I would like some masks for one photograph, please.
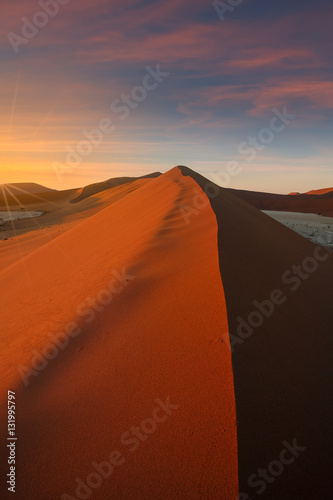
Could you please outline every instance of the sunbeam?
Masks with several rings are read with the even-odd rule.
[[[14,88],[14,92],[12,105],[10,114],[8,130],[8,136],[10,136],[12,125],[16,107],[17,96],[18,92],[20,79],[21,78],[21,74],[20,71],[17,75],[16,83]]]

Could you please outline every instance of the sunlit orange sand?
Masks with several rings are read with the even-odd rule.
[[[46,229],[22,227],[18,236],[0,243],[2,304],[1,363],[1,398],[6,402],[8,389],[16,392],[17,404],[18,469],[17,497],[21,499],[93,498],[237,499],[255,498],[256,490],[248,482],[249,476],[279,457],[284,441],[297,442],[306,450],[268,485],[263,498],[323,498],[329,494],[329,448],[325,439],[330,429],[332,380],[330,357],[332,316],[330,279],[333,269],[331,256],[227,191],[219,188],[210,199],[205,193],[208,181],[185,167],[177,167],[158,177],[135,180],[101,191],[95,189],[82,196],[83,191],[68,192],[65,199],[52,200]],[[247,321],[256,301],[268,300],[278,288],[287,298],[250,334],[239,337],[239,317]],[[322,256],[317,268],[293,293],[281,279],[284,273],[313,255]],[[2,438],[7,436],[5,403],[2,416]],[[2,498],[12,498],[5,490]],[[33,203],[40,207],[46,200]],[[69,203],[79,195],[78,203]]]

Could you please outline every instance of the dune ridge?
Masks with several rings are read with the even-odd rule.
[[[226,189],[217,187],[187,167],[179,166],[156,178],[139,180],[98,193],[79,202],[71,216],[58,212],[69,223],[62,233],[38,248],[24,244],[25,258],[10,264],[0,274],[0,285],[7,291],[3,303],[2,359],[0,367],[2,399],[9,387],[17,391],[21,450],[30,455],[28,462],[19,456],[22,483],[35,498],[77,498],[75,477],[84,483],[94,470],[93,464],[105,461],[114,449],[120,450],[125,461],[112,476],[91,492],[91,498],[207,498],[248,500],[256,494],[257,471],[278,458],[285,443],[296,443],[303,449],[295,461],[265,485],[261,498],[325,498],[330,496],[330,428],[333,415],[331,350],[332,294],[330,279],[333,275],[332,255],[272,219]],[[71,322],[79,331],[66,346],[25,384],[18,374],[17,366],[31,367],[31,358],[51,344],[49,334],[62,335]],[[151,417],[160,403],[169,399],[174,406],[166,421],[144,437],[133,454],[121,441],[122,436]],[[111,282],[111,304],[100,302]],[[251,328],[250,318],[259,311],[263,320]],[[264,314],[264,307],[272,308],[272,297],[280,297],[270,314]],[[314,264],[318,267],[304,276],[305,265]],[[294,267],[303,274],[296,281]],[[256,486],[248,481],[255,476]]]
[[[331,495],[331,482],[328,467],[332,442],[330,426],[333,418],[332,389],[332,307],[333,293],[331,285],[333,274],[333,257],[324,250],[320,250],[321,257],[326,254],[325,261],[318,262],[318,269],[312,273],[303,272],[304,279],[299,278],[299,288],[292,292],[290,280],[294,275],[291,271],[294,265],[302,267],[303,260],[312,258],[317,247],[310,242],[233,195],[230,191],[221,188],[218,195],[209,199],[217,219],[220,269],[226,300],[230,335],[237,338],[242,343],[236,343],[232,357],[237,417],[239,483],[240,491],[251,497],[253,491],[248,484],[248,478],[261,467],[265,467],[280,454],[284,440],[297,438],[297,442],[308,450],[261,494],[262,498],[325,498]],[[274,313],[251,333],[245,332],[245,339],[238,336],[239,318],[246,320],[251,313],[258,310],[253,303],[254,299],[261,302],[270,298],[272,291],[280,289],[286,299],[284,303],[275,307]],[[203,190],[209,183],[205,178],[185,167],[180,167],[183,174],[193,177]],[[287,271],[287,284],[282,278]]]
[[[126,458],[125,463],[93,493],[92,498],[137,498],[138,492],[142,498],[233,498],[237,496],[237,446],[235,405],[226,308],[218,263],[216,218],[208,203],[203,207],[194,224],[186,224],[178,206],[191,203],[194,189],[201,191],[193,180],[183,176],[176,168],[115,202],[5,270],[0,276],[0,283],[7,288],[4,306],[6,329],[1,338],[2,346],[1,380],[2,394],[10,387],[16,391],[20,407],[18,423],[21,452],[19,456],[20,482],[33,498],[61,498],[63,492],[75,497],[75,477],[85,479],[92,470],[92,463],[106,460],[110,452],[120,446]],[[29,366],[32,348],[40,353],[48,342],[47,332],[62,333],[68,321],[77,321],[82,332],[25,387],[18,375],[17,364]],[[168,396],[179,409],[132,454],[118,442],[122,433],[151,416],[158,399],[165,401]],[[109,283],[114,271],[121,273],[124,268],[129,279],[121,293],[114,295],[110,306],[99,312],[91,324],[76,316],[77,304],[97,295]],[[20,309],[20,315],[13,315],[13,307]]]

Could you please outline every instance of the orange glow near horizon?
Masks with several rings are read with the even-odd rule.
[[[241,17],[230,15],[227,22],[221,23],[213,7],[204,0],[199,0],[189,9],[187,0],[150,3],[129,0],[125,6],[119,1],[110,10],[106,0],[91,2],[83,0],[79,3],[70,2],[16,54],[7,36],[1,38],[2,63],[0,131],[0,184],[11,182],[35,182],[58,189],[76,187],[118,176],[139,176],[155,171],[164,172],[181,163],[205,175],[223,170],[228,161],[237,161],[244,166],[243,174],[234,179],[232,187],[273,192],[305,191],[331,186],[331,125],[333,108],[331,72],[328,65],[331,55],[326,39],[331,33],[330,14],[310,6],[299,11],[287,8],[283,16],[271,16],[277,5],[260,6],[254,17],[244,4],[237,12]],[[238,152],[238,145],[267,127],[274,108],[285,109],[297,116],[286,132],[277,135],[264,151],[259,150],[256,160],[249,164]],[[132,101],[127,118],[123,120],[111,104],[121,101],[142,85],[148,67],[161,69],[168,76],[142,99]],[[105,119],[113,122],[116,129],[91,148],[91,153],[76,160],[75,168],[68,168],[67,156]],[[2,20],[7,30],[17,33],[21,28],[22,16],[32,17],[35,8],[30,0],[21,0],[7,4]],[[60,181],[53,168],[55,162],[62,165],[65,173]],[[87,36],[87,23],[91,29]]]

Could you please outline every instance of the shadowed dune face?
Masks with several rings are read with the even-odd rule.
[[[289,195],[283,195],[257,192],[238,190],[228,188],[227,191],[260,210],[281,211],[288,211],[308,213],[316,213],[331,217],[333,216],[333,191],[329,189],[310,192],[305,194],[293,193]]]
[[[0,186],[0,207],[5,208],[14,206],[25,207],[31,204],[43,202],[42,203],[54,202],[63,200],[74,195],[77,190],[75,189],[60,191],[50,189],[36,184],[28,183],[18,183],[16,184],[9,184]]]
[[[21,182],[22,183],[0,184],[0,193],[3,197],[3,192],[7,193],[11,193],[14,195],[20,195],[23,193],[28,194],[53,192],[57,190],[48,188],[39,184],[26,182],[27,183]]]
[[[20,476],[19,489],[24,499],[23,487],[34,498],[60,498],[65,492],[75,498],[76,478],[86,479],[94,470],[92,463],[107,461],[112,450],[119,450],[126,461],[91,494],[91,498],[236,498],[238,493],[236,419],[231,356],[228,341],[227,314],[219,269],[216,217],[207,202],[193,224],[186,224],[178,206],[191,203],[194,188],[205,197],[192,178],[182,176],[178,168],[146,183],[29,255],[0,274],[0,285],[7,288],[3,304],[6,329],[2,335],[1,391],[4,395],[9,387],[17,392],[17,425],[20,442],[19,464]],[[61,334],[71,320],[81,331],[36,375],[31,375],[27,387],[20,378],[17,365],[31,367],[32,349],[41,354],[50,341],[48,333]],[[171,414],[160,412],[157,428],[151,433],[151,418],[159,400],[166,402],[168,395],[173,406]],[[111,303],[103,305],[101,293],[115,277],[115,272],[122,274],[125,268],[125,279],[112,282],[118,293],[113,293]],[[133,439],[139,447],[131,452],[128,441],[132,426],[148,429],[141,439]],[[94,319],[88,322],[92,307],[87,300],[95,302]],[[119,441],[125,433],[127,445]]]
[[[248,478],[260,468],[267,468],[272,460],[278,459],[285,439],[291,443],[295,437],[299,446],[306,447],[306,451],[267,487],[261,498],[328,498],[331,493],[329,465],[331,459],[329,441],[331,435],[332,409],[332,342],[333,258],[322,249],[319,254],[327,260],[318,262],[318,270],[309,274],[303,270],[304,279],[299,278],[298,289],[292,292],[298,281],[290,281],[295,275],[290,271],[294,265],[299,266],[314,255],[314,245],[221,188],[219,194],[209,200],[217,218],[220,270],[226,298],[230,336],[238,338],[232,357],[236,401],[240,491],[247,493],[251,499],[255,489],[248,486]],[[271,297],[271,293],[279,288],[285,298],[284,302],[276,306],[270,317],[265,318],[262,325],[252,329],[242,328],[242,338],[239,334],[239,317],[247,321],[252,311],[258,311],[253,301],[263,302]],[[209,181],[185,167],[180,167],[184,175],[189,175],[204,189]]]

